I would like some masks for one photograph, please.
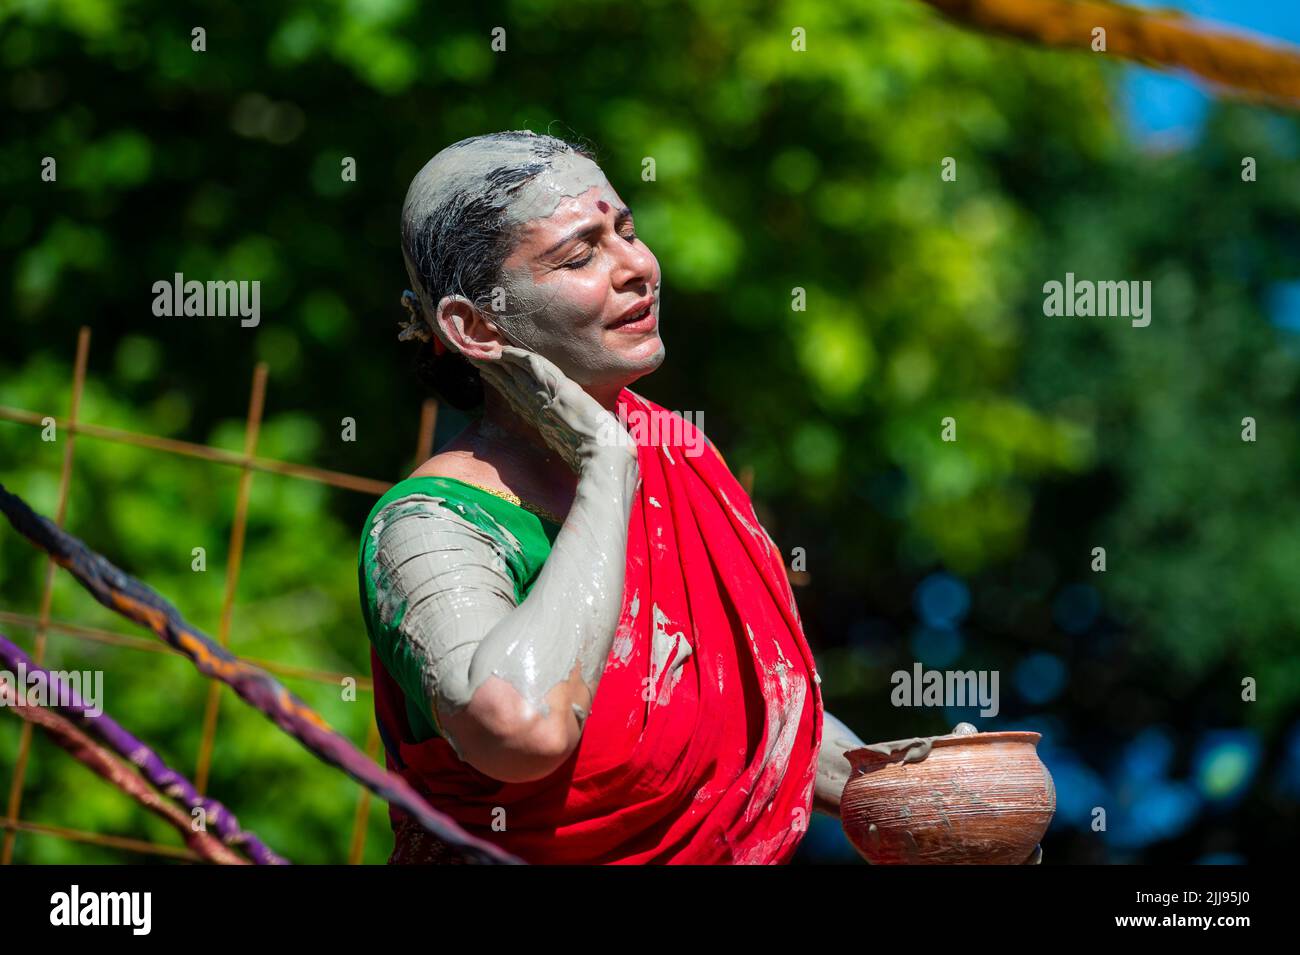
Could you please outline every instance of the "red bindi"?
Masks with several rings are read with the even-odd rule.
[[[598,200],[597,205],[599,209],[602,213],[607,213],[610,209],[609,204],[603,200]]]

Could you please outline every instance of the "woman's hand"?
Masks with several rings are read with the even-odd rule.
[[[469,359],[487,382],[496,388],[520,416],[535,427],[549,446],[556,450],[575,471],[581,473],[584,464],[603,449],[612,449],[636,458],[636,445],[621,423],[580,386],[567,376],[551,361],[538,353],[511,345],[502,345],[500,359]]]
[[[501,541],[483,541],[483,530],[437,500],[422,502],[411,513],[388,520],[377,544],[389,585],[404,595],[419,591],[422,599],[408,610],[400,625],[404,638],[424,656],[421,678],[440,730],[464,762],[505,783],[541,779],[561,766],[578,747],[617,629],[623,601],[629,522],[639,478],[636,444],[615,416],[547,359],[527,349],[504,344],[499,357],[469,359],[474,367],[579,475],[573,503],[527,596],[516,605],[514,580],[503,569]]]

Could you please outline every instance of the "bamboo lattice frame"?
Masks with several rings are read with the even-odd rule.
[[[255,456],[263,412],[268,373],[265,363],[258,363],[253,372],[243,454],[204,445],[93,425],[79,421],[79,409],[89,359],[90,329],[83,326],[79,332],[68,417],[53,419],[66,436],[55,522],[61,529],[65,523],[69,493],[74,474],[75,441],[78,435],[197,459],[241,469],[232,530],[218,637],[222,646],[227,646],[241,567],[253,472],[263,471],[379,497],[392,486],[391,482]],[[0,864],[11,864],[17,832],[26,832],[171,859],[200,861],[198,855],[183,847],[101,834],[26,820],[20,817],[26,771],[31,747],[32,723],[23,721],[5,813],[0,819]],[[0,621],[30,629],[34,634],[33,661],[43,665],[48,633],[57,633],[92,642],[142,651],[169,653],[173,650],[153,640],[51,618],[51,605],[56,566],[49,556],[37,615],[0,611]],[[212,680],[206,703],[194,784],[201,794],[206,791],[218,721],[221,685]],[[368,675],[331,672],[248,658],[253,663],[271,673],[338,687],[342,678],[353,677],[360,692],[374,692]],[[361,785],[348,854],[349,864],[361,863],[372,794]],[[436,401],[428,398],[423,404],[417,438],[416,460],[422,461],[430,457],[438,409]],[[0,406],[0,420],[40,427],[48,416],[27,410]],[[380,740],[372,715],[364,749],[367,755],[378,761]]]

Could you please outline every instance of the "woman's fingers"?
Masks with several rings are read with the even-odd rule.
[[[507,344],[502,346],[499,358],[473,361],[488,382],[499,390],[514,410],[537,427],[547,443],[561,454],[576,470],[580,470],[583,457],[606,443],[626,446],[634,455],[635,445],[611,413],[546,357],[530,350]]]
[[[531,394],[540,408],[554,397],[558,389],[558,382],[554,374],[549,374],[540,361],[532,361],[541,357],[511,346],[504,346],[501,359],[493,360],[481,360],[475,363],[482,371],[486,371],[496,381],[504,382],[519,397]]]

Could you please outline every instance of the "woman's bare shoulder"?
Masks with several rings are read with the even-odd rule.
[[[435,454],[418,467],[409,477],[441,477],[450,478],[493,489],[510,492],[501,480],[497,470],[493,465],[464,452],[450,450]]]
[[[573,480],[565,482],[540,478],[507,454],[498,455],[461,441],[459,436],[417,468],[409,477],[443,477],[472,484],[551,519],[568,513],[574,499],[576,478],[565,472]]]

